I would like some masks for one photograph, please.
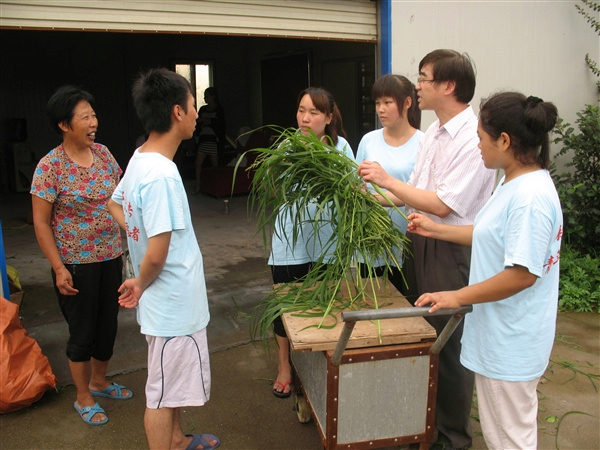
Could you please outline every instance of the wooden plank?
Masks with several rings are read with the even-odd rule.
[[[357,322],[346,348],[359,348],[398,344],[416,343],[436,338],[436,331],[421,316],[412,318],[390,319],[375,321],[361,321]],[[291,313],[284,313],[282,318],[293,351],[321,351],[334,350],[343,326],[341,311],[335,314],[335,320],[329,316],[324,322],[323,326],[336,325],[332,328],[317,327],[321,321],[321,317],[300,317]],[[389,283],[380,287],[376,290],[378,301],[382,308],[390,308],[411,307],[410,303]],[[348,290],[341,294],[348,296]]]

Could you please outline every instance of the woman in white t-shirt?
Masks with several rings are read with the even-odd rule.
[[[372,131],[363,136],[359,144],[356,159],[358,164],[364,161],[375,161],[390,175],[395,178],[407,182],[410,176],[417,158],[417,152],[424,134],[419,130],[421,121],[421,111],[418,105],[415,86],[404,76],[391,74],[387,74],[377,79],[372,87],[372,97],[376,105],[376,111],[383,128]],[[393,207],[389,207],[388,212],[395,226],[403,232],[406,232],[407,224],[406,218]],[[387,276],[398,290],[404,292],[403,279],[399,268],[394,268]],[[377,275],[382,277],[386,265],[381,257],[376,261],[371,261]],[[386,192],[390,200],[394,201],[399,205],[399,209],[404,213],[404,207],[391,192]],[[390,206],[389,201],[376,194],[380,202],[385,206]],[[402,257],[400,248],[396,252],[399,265]],[[369,191],[374,192],[373,187],[369,184]],[[364,266],[360,266],[365,277]]]
[[[295,282],[307,275],[316,261],[326,264],[332,256],[331,253],[334,246],[332,238],[333,231],[324,212],[321,216],[318,236],[314,236],[314,226],[310,218],[316,216],[315,211],[305,211],[306,217],[302,230],[294,230],[296,222],[290,214],[279,213],[275,223],[275,230],[272,237],[270,257],[268,263],[271,267],[274,284]],[[322,88],[310,87],[303,90],[298,96],[297,109],[297,122],[299,131],[305,135],[313,134],[327,144],[332,143],[338,151],[353,159],[352,149],[344,137],[345,133],[341,115],[331,93]],[[278,346],[278,374],[273,386],[273,394],[281,399],[291,396],[291,366],[289,356],[289,341],[280,316],[274,320],[274,332]],[[291,236],[296,236],[295,241]]]
[[[494,94],[481,105],[478,132],[482,157],[486,168],[504,170],[504,175],[492,196],[476,217],[473,226],[455,226],[438,224],[421,214],[409,214],[409,231],[425,236],[473,246],[469,285],[459,290],[424,294],[416,301],[416,306],[432,305],[430,311],[473,304],[473,312],[466,315],[462,340],[461,363],[475,373],[479,415],[486,444],[491,449],[507,448],[532,449],[537,448],[537,385],[547,366],[554,338],[558,299],[560,246],[563,229],[561,205],[549,171],[549,132],[554,128],[558,115],[555,105],[537,98],[512,92]]]

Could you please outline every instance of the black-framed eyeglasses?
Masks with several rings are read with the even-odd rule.
[[[420,84],[422,83],[429,82],[431,83],[436,81],[433,79],[425,79],[422,77],[418,77],[416,81],[416,84]]]

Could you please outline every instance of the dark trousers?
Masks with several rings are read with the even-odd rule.
[[[464,321],[458,326],[440,353],[436,410],[436,427],[439,440],[455,448],[470,446],[472,442],[472,434],[470,415],[474,385],[474,374],[460,364],[461,340]],[[409,246],[411,257],[407,257],[403,267],[403,272],[409,286],[405,295],[413,305],[419,295],[425,293],[460,289],[468,284],[471,251],[469,247],[407,233],[411,242]],[[451,316],[427,317],[428,322],[434,327],[439,335]]]
[[[88,361],[92,358],[102,361],[108,361],[112,356],[117,331],[119,306],[118,301],[119,294],[117,290],[122,282],[122,257],[103,262],[84,264],[70,264],[64,265],[72,275],[74,288],[80,290],[75,296],[66,296],[61,294],[56,287],[56,275],[52,270],[52,276],[61,311],[69,326],[69,338],[66,352],[68,359],[74,362],[83,362]]]

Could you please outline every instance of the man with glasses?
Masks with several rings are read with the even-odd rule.
[[[413,212],[425,213],[437,222],[454,225],[472,225],[476,215],[490,197],[494,188],[495,172],[485,168],[479,151],[477,131],[478,119],[470,105],[475,89],[475,69],[468,55],[451,50],[439,49],[429,53],[419,62],[419,75],[416,86],[420,110],[433,110],[438,118],[427,130],[419,148],[416,164],[407,183],[392,178],[375,162],[364,161],[357,170],[366,182],[373,182],[395,195],[395,204],[406,205],[407,215]],[[470,415],[474,381],[473,373],[460,364],[460,342],[463,325],[462,321],[440,353],[436,410],[437,441],[429,448],[446,450],[469,448],[472,443]],[[411,243],[403,269],[408,286],[405,295],[413,304],[422,293],[459,289],[468,285],[470,262],[470,247],[407,233]],[[446,316],[427,318],[439,334],[450,318]]]

